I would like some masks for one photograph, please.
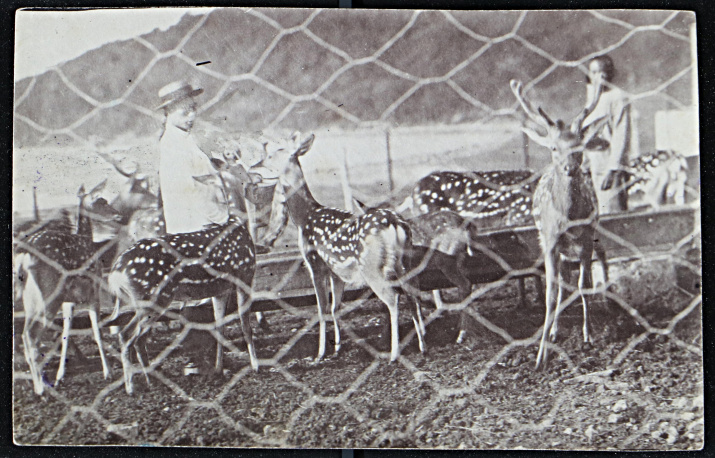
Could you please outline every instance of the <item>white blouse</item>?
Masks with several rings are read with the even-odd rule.
[[[159,142],[160,157],[159,178],[167,233],[185,233],[199,231],[206,225],[211,223],[224,224],[228,219],[228,208],[223,202],[221,191],[215,187],[197,182],[193,177],[216,173],[207,155],[200,150],[190,133],[168,124]]]
[[[607,91],[603,91],[595,108],[584,120],[583,127],[587,126],[602,117],[606,116],[607,122],[599,136],[610,143],[610,147],[599,154],[591,156],[592,162],[599,162],[591,165],[596,173],[605,173],[611,170],[616,170],[627,164],[630,155],[637,152],[633,146],[634,141],[630,102],[626,94],[618,88],[612,87]],[[589,84],[587,88],[587,106],[591,103],[596,88]],[[599,160],[593,161],[597,155]]]

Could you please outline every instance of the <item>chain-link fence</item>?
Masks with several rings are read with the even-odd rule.
[[[122,236],[88,248],[66,264],[66,252],[36,242],[39,233],[72,232],[71,223],[48,225],[56,208],[74,205],[76,187],[110,179],[104,194],[111,202],[128,184],[98,153],[108,152],[152,175],[158,168],[158,143],[163,121],[156,92],[169,81],[184,79],[202,87],[196,131],[207,152],[218,155],[237,146],[248,164],[257,162],[264,138],[285,139],[295,130],[316,132],[315,147],[300,160],[309,187],[320,203],[352,209],[354,198],[371,205],[402,202],[418,179],[436,170],[543,169],[549,162],[549,153],[529,143],[521,133],[524,117],[508,85],[510,79],[522,79],[531,98],[555,117],[570,119],[585,105],[586,63],[604,53],[613,57],[619,73],[613,83],[631,98],[638,151],[646,154],[667,145],[662,130],[686,129],[679,137],[697,136],[697,128],[687,122],[696,100],[693,14],[666,11],[488,12],[286,10],[253,8],[212,10],[183,17],[177,25],[126,41],[107,44],[42,74],[16,82],[14,173],[15,250],[32,256],[15,259],[14,434],[20,443],[199,445],[265,447],[379,447],[659,449],[703,446],[703,388],[697,163],[690,162],[686,204],[606,216],[596,231],[610,259],[609,280],[598,285],[591,318],[593,345],[580,344],[580,309],[572,306],[563,312],[560,341],[551,346],[552,359],[545,371],[533,371],[543,318],[540,256],[535,227],[499,228],[479,236],[490,255],[476,253],[467,264],[468,276],[476,285],[467,299],[439,310],[424,302],[428,354],[421,355],[411,321],[401,312],[401,356],[390,365],[384,305],[365,288],[347,289],[339,317],[343,339],[341,352],[316,364],[318,320],[311,281],[297,249],[297,231],[291,224],[269,253],[259,253],[251,298],[255,310],[264,310],[267,323],[253,329],[261,369],[252,371],[235,309],[229,305],[225,337],[216,332],[211,305],[191,307],[176,301],[153,326],[146,343],[148,389],[141,369],[134,376],[137,393],[125,394],[115,327],[122,328],[133,315],[125,303],[117,320],[110,321],[111,303],[92,289],[107,290],[106,275]],[[38,280],[55,297],[62,292],[103,298],[100,317],[111,374],[105,380],[88,320],[78,314],[70,339],[67,376],[55,387],[64,315],[38,317],[49,328],[39,346],[44,395],[35,395],[23,351],[23,305],[38,294],[24,280],[51,272]],[[211,255],[183,252],[180,243],[162,245],[181,266],[195,258],[206,267]],[[222,375],[211,375],[216,339],[226,350]],[[507,232],[514,248],[498,251],[493,243]],[[460,345],[454,343],[463,323],[469,338]],[[182,275],[179,267],[167,268],[167,281]],[[40,210],[29,216],[33,194]],[[655,125],[660,112],[671,124]],[[571,287],[566,303],[579,300]],[[446,288],[448,278],[434,283]]]

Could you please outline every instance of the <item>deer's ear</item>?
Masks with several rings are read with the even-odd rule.
[[[365,210],[367,207],[365,204],[357,199],[353,198],[353,214],[357,215],[361,215],[365,214]]]
[[[312,146],[315,136],[316,135],[312,134],[302,142],[298,148],[295,154],[298,157],[303,155],[308,151],[309,151]]]
[[[215,176],[211,174],[205,174],[207,175],[193,176],[191,177],[197,182],[204,184],[210,184],[214,182]]]
[[[549,138],[540,134],[534,130],[530,128],[525,127],[520,129],[532,140],[536,143],[542,146],[549,148],[551,147],[551,142]]]
[[[90,194],[95,194],[103,190],[106,186],[108,180],[106,177],[105,179],[93,188],[89,193]]]
[[[263,180],[262,175],[255,173],[250,172],[248,173],[252,184],[258,184],[262,182]]]
[[[216,158],[211,158],[210,161],[212,165],[215,169],[219,170],[223,169],[226,164],[223,160]]]

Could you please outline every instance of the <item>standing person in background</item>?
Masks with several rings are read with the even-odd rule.
[[[164,130],[159,143],[160,159],[159,176],[160,190],[167,233],[186,233],[202,230],[206,225],[227,223],[228,218],[228,209],[220,191],[210,186],[197,182],[194,177],[216,173],[208,155],[199,148],[191,133],[196,116],[196,103],[194,97],[202,93],[204,89],[196,88],[185,82],[177,81],[164,86],[158,94],[162,102],[157,109],[163,109],[166,116]]]
[[[613,61],[608,55],[602,55],[588,61],[588,70],[586,92],[586,107],[591,103],[599,88],[601,89],[599,100],[592,112],[583,120],[584,127],[605,116],[607,121],[601,133],[588,144],[584,154],[592,176],[599,204],[599,212],[603,214],[628,210],[626,185],[628,178],[625,168],[631,155],[638,154],[634,147],[633,130],[630,101],[624,92],[612,84],[616,71]]]

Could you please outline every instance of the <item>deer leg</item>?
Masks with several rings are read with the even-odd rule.
[[[608,265],[607,256],[605,250],[600,243],[594,241],[593,250],[595,251],[597,258],[600,262],[602,267],[603,273],[604,282],[605,282],[604,286],[607,287],[609,282],[608,269]]]
[[[409,301],[411,301],[413,306],[412,311],[412,319],[418,339],[419,348],[421,353],[427,353],[427,348],[425,339],[426,329],[423,318],[420,302],[419,276],[415,276],[404,281],[400,287],[396,289],[399,298],[399,293],[406,293]],[[460,298],[464,293],[464,289],[469,290],[470,286],[469,281],[463,276],[459,267],[463,262],[466,255],[458,256],[454,259],[450,257],[446,257],[445,262],[440,262],[440,265],[449,266],[456,272],[456,276],[464,280],[460,284]],[[403,256],[402,261],[395,264],[396,272],[399,278],[404,278],[406,269],[408,273],[414,272],[414,258],[407,256]],[[409,250],[409,245],[407,245],[407,250]]]
[[[40,365],[38,362],[38,356],[39,352],[38,348],[39,338],[42,333],[42,325],[36,318],[26,314],[25,323],[22,338],[23,336],[24,355],[29,367],[35,393],[38,395],[43,395],[44,385],[42,378]]]
[[[457,255],[454,258],[445,256],[440,266],[441,271],[445,277],[458,287],[459,302],[465,301],[471,293],[471,282],[463,273],[463,265],[466,258],[466,253]],[[456,341],[457,344],[461,344],[464,340],[467,334],[466,330],[468,321],[467,315],[465,310],[468,304],[465,304],[460,312],[459,331]]]
[[[558,321],[561,311],[561,304],[563,303],[564,287],[565,284],[570,284],[571,275],[565,263],[557,261],[558,281],[556,305],[554,311],[553,320],[549,334],[550,342],[556,342],[558,331]]]
[[[247,199],[245,199],[245,203],[248,223],[248,229],[252,240],[258,240],[256,236],[256,228],[257,224],[256,215],[256,209],[255,205]]]
[[[55,380],[55,385],[57,385],[64,376],[66,368],[68,345],[70,338],[70,334],[74,312],[74,308],[75,304],[71,302],[63,302],[62,305],[63,327],[61,338],[61,344],[60,361]]]
[[[250,324],[251,302],[251,298],[239,287],[236,291],[236,298],[238,307],[238,311],[243,335],[247,345],[251,367],[257,372],[259,368],[259,365],[252,334],[252,330]]]
[[[221,296],[213,297],[212,300],[215,323],[215,327],[217,332],[221,338],[225,337],[223,331],[226,308],[226,304],[228,299],[228,295],[223,295]],[[214,369],[216,373],[222,373],[223,369],[223,343],[217,338],[216,356]]]
[[[143,309],[138,309],[131,321],[119,332],[119,339],[121,347],[121,359],[126,393],[133,394],[133,385],[132,378],[135,370],[130,360],[130,350],[134,349],[148,383],[149,383],[148,375],[146,372],[145,365],[140,350],[133,347],[138,340],[146,331],[144,327],[146,320],[147,322],[146,313]]]
[[[591,338],[589,333],[588,304],[589,297],[592,293],[593,286],[591,269],[592,261],[592,250],[586,249],[581,258],[579,281],[579,290],[583,306],[583,341],[587,343],[591,343]]]
[[[419,347],[421,353],[427,353],[427,348],[425,340],[426,331],[419,301],[417,298],[411,295],[408,295],[414,306],[412,316],[413,323],[418,337],[418,341]],[[399,295],[398,298],[399,301]]]
[[[104,379],[111,377],[111,368],[108,363],[106,357],[103,347],[102,335],[98,320],[98,304],[92,304],[89,309],[89,316],[92,328],[94,338],[98,347],[103,370]]]
[[[376,294],[387,306],[390,317],[391,343],[390,360],[392,363],[399,357],[399,310],[398,306],[399,300],[399,294],[396,293],[390,285],[385,288],[378,288],[379,292],[373,288]]]
[[[547,344],[546,338],[552,323],[553,318],[552,314],[555,299],[554,294],[554,289],[557,273],[557,254],[555,248],[551,248],[545,255],[545,272],[546,282],[545,305],[545,319],[538,353],[536,361],[536,370],[542,365],[542,361],[545,366],[548,357]]]
[[[319,347],[316,361],[320,361],[325,356],[326,338],[326,328],[324,312],[327,308],[329,292],[328,289],[328,280],[329,274],[326,266],[319,264],[320,260],[312,263],[308,261],[309,270],[316,293],[316,297],[319,320]]]
[[[150,385],[147,368],[150,362],[147,347],[148,334],[151,329],[149,323],[146,327],[142,327],[141,333],[137,339],[134,346],[135,353],[145,379],[148,385]]]
[[[334,328],[334,353],[337,355],[341,347],[341,341],[339,328],[336,314],[341,304],[344,290],[345,282],[336,275],[330,275],[330,282],[332,298],[331,307],[331,312]]]

